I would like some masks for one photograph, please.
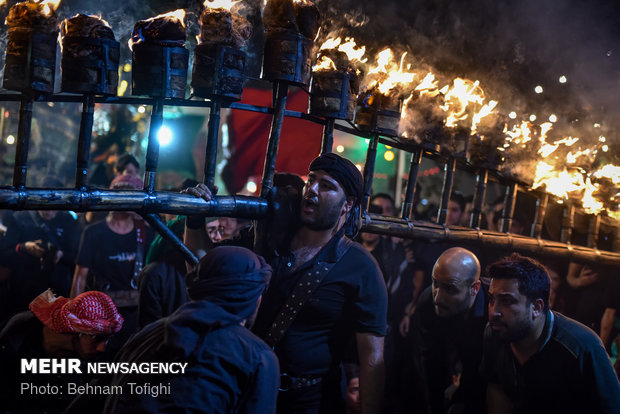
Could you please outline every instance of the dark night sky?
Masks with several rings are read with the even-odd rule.
[[[498,100],[502,110],[538,114],[540,120],[555,112],[560,118],[557,128],[573,134],[592,135],[591,124],[600,122],[611,139],[620,129],[620,117],[615,116],[620,104],[620,2],[599,0],[480,0],[460,1],[438,0],[319,0],[319,6],[323,13],[323,25],[329,29],[344,28],[344,35],[354,35],[358,41],[377,51],[387,46],[399,51],[407,50],[414,66],[428,67],[448,77],[463,76],[480,80],[489,97]],[[63,0],[58,13],[62,19],[78,12],[99,14],[110,23],[123,47],[136,20],[182,7],[199,11],[202,2],[197,0],[118,1]],[[260,42],[254,42],[256,61],[260,59]],[[536,85],[543,85],[545,93],[538,95],[533,92]],[[568,83],[562,85],[557,80],[562,74],[568,78]],[[1,11],[5,16],[8,9],[5,5]],[[261,0],[250,0],[257,5]]]

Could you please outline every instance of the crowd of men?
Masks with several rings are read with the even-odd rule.
[[[489,261],[491,255],[456,246],[408,241],[360,232],[364,181],[355,164],[335,154],[323,154],[311,162],[306,182],[285,173],[276,178],[277,215],[255,226],[266,240],[255,244],[251,228],[197,216],[169,220],[169,225],[201,259],[195,268],[187,268],[182,258],[133,213],[113,212],[86,227],[77,243],[77,221],[61,212],[17,212],[8,222],[0,253],[11,274],[2,282],[3,293],[11,300],[0,333],[0,412],[16,413],[149,412],[265,413],[518,413],[559,412],[620,413],[620,383],[598,333],[552,309],[550,302],[562,303],[552,292],[550,273],[539,261],[513,253]],[[138,372],[24,375],[22,359],[73,358],[133,364],[167,362],[188,363],[184,373],[161,372],[150,375]],[[110,187],[140,189],[139,166],[133,172],[120,170]],[[374,194],[368,211],[394,216],[394,202],[388,194]],[[455,193],[450,203],[447,225],[458,225],[466,208],[464,199]],[[202,183],[183,191],[210,202],[213,191]],[[66,386],[70,382],[91,391],[69,395]],[[61,393],[31,392],[51,384],[60,387]],[[593,278],[581,266],[573,277]],[[136,392],[138,385],[158,392]]]

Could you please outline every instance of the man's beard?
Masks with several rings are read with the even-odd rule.
[[[344,197],[341,202],[330,205],[326,211],[323,211],[317,203],[317,213],[314,220],[306,218],[302,214],[301,220],[303,225],[312,230],[319,231],[331,229],[336,226],[339,221],[342,207],[346,199]]]
[[[527,334],[530,329],[530,324],[528,320],[522,319],[517,322],[511,327],[504,325],[504,329],[500,331],[493,330],[492,332],[493,336],[503,342],[515,342],[520,340],[524,338]]]

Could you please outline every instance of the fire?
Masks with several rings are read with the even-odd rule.
[[[472,135],[476,133],[477,126],[478,126],[483,118],[491,114],[499,102],[493,100],[486,104],[482,107],[479,112],[473,114],[472,120],[472,124],[471,133]]]
[[[581,201],[584,209],[586,213],[591,214],[597,214],[601,212],[604,208],[604,204],[600,201],[595,198],[594,195],[599,189],[599,185],[591,182],[590,178],[587,178],[584,184],[584,194]]]
[[[0,0],[0,7],[6,5],[7,1],[5,0]]]
[[[156,16],[148,20],[163,19],[169,19],[178,21],[183,27],[185,27],[184,18],[185,20],[186,13],[184,9],[177,9],[177,10]]]
[[[345,43],[341,44],[338,48],[339,51],[346,53],[350,61],[354,61],[356,60],[362,63],[366,63],[368,59],[364,57],[366,49],[366,47],[362,46],[358,48],[356,43],[353,38],[345,38]]]
[[[293,3],[309,6],[315,5],[314,4],[312,1],[308,0],[293,0]]]
[[[552,165],[542,161],[537,164],[533,187],[534,189],[545,186],[546,191],[561,198],[568,199],[569,194],[584,190],[585,188],[585,183],[583,175],[580,171],[574,171],[570,172],[566,169],[558,170]]]
[[[611,164],[607,164],[596,171],[592,174],[593,178],[601,179],[602,178],[606,178],[610,180],[615,185],[620,184],[620,166],[613,165]]]
[[[403,102],[401,110],[401,119],[405,119],[407,115],[408,110],[407,112],[409,102],[414,98],[413,92],[410,96],[403,100]],[[406,138],[408,137],[406,131],[401,134]]]
[[[320,50],[328,50],[337,48],[341,43],[341,38],[339,37],[337,38],[330,38],[328,39],[321,45]]]
[[[362,63],[367,62],[367,58],[364,57],[366,49],[366,46],[358,47],[354,39],[349,37],[345,38],[345,42],[343,44],[340,36],[336,38],[329,38],[321,45],[320,50],[327,50],[336,49],[341,52],[345,53],[350,61],[358,61]]]
[[[330,70],[337,71],[336,65],[335,64],[332,59],[326,56],[321,56],[321,60],[314,66],[312,70],[315,72],[318,71],[328,71]]]
[[[532,133],[530,129],[530,124],[526,121],[522,121],[521,125],[515,125],[512,130],[506,130],[507,137],[507,141],[504,147],[508,147],[512,145],[521,145],[531,141],[532,137]]]
[[[429,72],[415,89],[415,91],[419,91],[420,96],[428,96],[432,97],[436,96],[440,93],[438,89],[438,81],[435,80],[435,75]]]
[[[408,52],[405,52],[401,55],[400,64],[395,63],[393,51],[389,48],[380,52],[377,57],[377,66],[368,71],[368,75],[372,80],[367,89],[376,87],[382,95],[387,95],[391,91],[400,86],[404,86],[413,82],[415,74],[410,72],[405,72],[403,69],[404,60]]]
[[[473,81],[457,78],[453,81],[451,89],[449,85],[442,88],[441,92],[444,96],[444,104],[439,107],[447,113],[446,122],[446,127],[455,127],[458,121],[464,120],[468,118],[467,108],[470,103],[482,104],[484,101],[484,95],[479,85],[479,81]]]
[[[205,8],[218,9],[222,9],[230,11],[233,7],[241,1],[242,0],[205,0],[204,5]]]
[[[579,150],[574,152],[570,152],[567,154],[566,161],[567,164],[576,164],[580,158],[584,157],[587,160],[591,158],[594,154],[595,150],[594,148],[588,148],[584,150]]]
[[[562,145],[569,147],[573,145],[580,140],[576,137],[574,138],[569,136],[565,138],[561,139],[550,144],[545,142],[539,151],[539,155],[540,154],[545,158],[552,154],[556,150]]]
[[[61,1],[62,0],[48,0],[46,1],[36,2],[42,5],[42,13],[47,16],[49,16],[55,12],[58,8]]]

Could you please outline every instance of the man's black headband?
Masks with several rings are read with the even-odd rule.
[[[327,153],[319,156],[312,161],[309,168],[310,171],[323,170],[336,180],[342,187],[347,196],[355,196],[357,205],[361,202],[363,195],[363,177],[355,165],[347,159],[333,153]]]

